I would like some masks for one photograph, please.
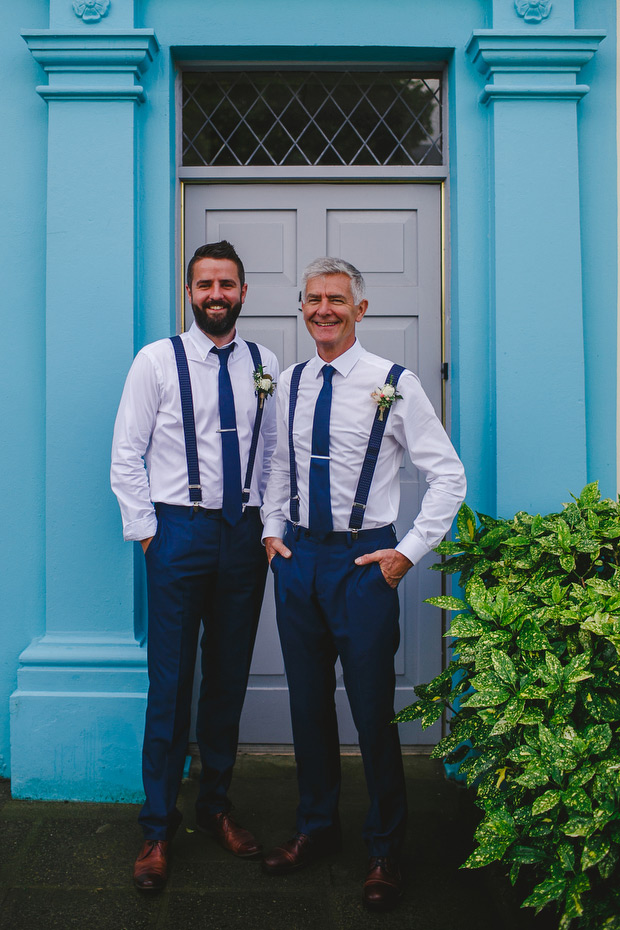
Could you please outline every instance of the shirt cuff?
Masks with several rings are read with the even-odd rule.
[[[155,535],[157,528],[157,518],[154,512],[151,516],[126,524],[123,529],[123,537],[125,541],[140,541]]]
[[[266,537],[274,537],[283,538],[286,527],[286,520],[283,518],[276,515],[268,517],[263,529],[261,540],[264,542]]]
[[[430,550],[428,546],[416,535],[411,530],[397,545],[395,548],[410,560],[413,565],[417,564]]]

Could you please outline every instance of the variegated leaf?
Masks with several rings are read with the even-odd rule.
[[[536,815],[547,812],[556,806],[560,800],[560,792],[556,790],[548,790],[538,797],[535,800],[532,806],[532,813]]]
[[[609,839],[599,833],[590,837],[584,845],[581,861],[581,868],[585,870],[599,863],[610,851],[611,847]]]
[[[466,602],[459,598],[448,595],[442,595],[425,599],[424,603],[444,609],[453,610],[467,610],[468,606]]]

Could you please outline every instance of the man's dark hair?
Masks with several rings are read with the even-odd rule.
[[[187,272],[187,285],[191,289],[193,278],[193,269],[196,262],[203,258],[225,259],[233,261],[237,266],[241,289],[245,282],[245,273],[243,264],[233,246],[227,240],[223,240],[213,243],[208,243],[198,248],[195,252],[188,265]]]

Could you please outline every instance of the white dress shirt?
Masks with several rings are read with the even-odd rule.
[[[393,402],[387,421],[361,529],[377,528],[394,522],[398,513],[400,498],[399,468],[404,449],[428,484],[419,512],[412,527],[396,547],[415,564],[444,537],[465,495],[466,485],[463,467],[416,375],[406,369],[399,379],[397,391],[402,397]],[[335,531],[348,531],[352,506],[376,409],[371,393],[385,383],[392,363],[368,352],[356,341],[352,347],[329,364],[335,369],[330,420],[330,485],[333,526]],[[262,510],[264,526],[263,536],[283,537],[286,520],[290,519],[290,480],[288,434],[288,414],[292,365],[280,378],[277,403],[277,444]],[[321,371],[326,363],[317,355],[308,362],[301,375],[294,424],[294,437],[301,526],[308,526],[308,486],[314,407],[323,382]]]
[[[120,505],[125,540],[140,540],[154,535],[158,523],[152,502],[190,506],[186,455],[177,367],[172,342],[167,338],[145,346],[137,355],[128,374],[115,423],[112,453],[111,483]],[[189,331],[181,335],[188,361],[192,389],[202,496],[200,506],[210,509],[221,509],[223,493],[221,442],[218,396],[219,359],[212,351],[214,344],[194,322]],[[242,482],[245,478],[257,405],[253,375],[254,365],[245,340],[236,335],[228,364],[234,397],[240,455]],[[260,506],[268,477],[269,465],[276,439],[276,395],[266,397],[252,480],[249,506]],[[264,370],[278,380],[278,363],[274,353],[259,345]]]

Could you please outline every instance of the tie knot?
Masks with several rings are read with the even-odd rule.
[[[331,365],[325,365],[322,369],[322,374],[325,382],[331,383],[335,370]]]
[[[227,366],[228,359],[234,348],[235,344],[233,343],[223,348],[219,348],[215,346],[210,351],[215,354],[219,357],[220,366]]]

